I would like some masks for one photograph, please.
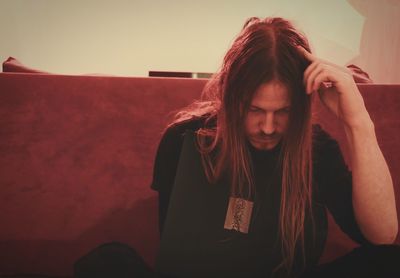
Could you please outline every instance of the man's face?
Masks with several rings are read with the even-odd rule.
[[[283,84],[278,81],[273,81],[262,84],[257,90],[251,101],[248,112],[245,118],[245,133],[248,140],[256,149],[265,150],[270,150],[276,146],[279,143],[287,129],[291,102],[287,88]]]

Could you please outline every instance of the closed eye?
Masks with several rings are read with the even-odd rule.
[[[250,112],[263,112],[263,110],[257,107],[251,106],[249,109]]]
[[[286,107],[286,108],[281,109],[276,112],[279,112],[286,113],[290,112],[290,107]]]
[[[292,107],[289,106],[285,106],[287,107],[284,107],[276,111],[275,113],[280,114],[288,114],[290,112],[290,108]]]

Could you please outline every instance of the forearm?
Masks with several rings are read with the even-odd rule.
[[[371,120],[368,118],[355,128],[345,127],[347,137],[351,156],[351,166],[353,174],[353,204],[355,216],[361,230],[366,238],[374,244],[387,244],[393,242],[397,234],[398,227],[396,207],[392,179],[387,164],[379,147],[375,133],[374,126]]]

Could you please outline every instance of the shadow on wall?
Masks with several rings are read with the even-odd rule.
[[[149,264],[153,266],[155,262],[155,257],[159,243],[159,238],[158,229],[154,228],[158,226],[157,209],[157,197],[155,195],[150,198],[139,200],[130,209],[117,209],[111,212],[89,229],[83,232],[79,237],[74,240],[69,241],[55,240],[18,240],[4,241],[0,242],[0,267],[2,275],[28,274],[37,274],[63,276],[67,275],[72,277],[73,273],[73,263],[99,245],[108,242],[116,241],[125,243],[134,248],[144,259]]]
[[[348,64],[354,64],[359,66],[370,74],[372,80],[376,83],[391,83],[400,84],[400,72],[397,67],[400,63],[400,30],[400,1],[396,0],[384,0],[380,1],[372,0],[347,0],[365,19],[360,46],[360,55],[348,62]]]

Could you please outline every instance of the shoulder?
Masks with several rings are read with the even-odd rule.
[[[189,130],[195,132],[199,130],[199,129],[209,125],[207,122],[209,118],[207,115],[206,115],[199,117],[195,117],[175,123],[170,124],[164,131],[160,144],[166,141],[168,142],[172,142],[173,141],[177,143],[179,142],[183,143],[183,137],[186,131]],[[212,122],[211,120],[210,123]]]
[[[340,146],[336,140],[327,132],[319,125],[313,125],[313,151],[312,153],[314,177],[318,183],[321,182],[324,184],[328,184],[349,183],[350,171],[347,165],[342,152]],[[336,185],[331,188],[337,187]]]
[[[314,124],[312,127],[312,133],[313,151],[314,155],[320,154],[321,153],[325,153],[340,152],[340,148],[338,143],[336,139],[334,138],[318,124]]]
[[[165,190],[169,191],[172,187],[184,140],[184,135],[187,130],[195,132],[206,125],[207,116],[203,116],[199,117],[194,117],[190,119],[171,124],[164,131],[158,146],[154,164],[153,175],[153,181],[151,187],[156,190]]]
[[[313,124],[312,127],[313,143],[316,144],[332,144],[336,142],[337,142],[329,133],[322,128],[320,124]]]
[[[334,138],[319,125],[313,125],[313,162],[315,173],[319,176],[323,176],[327,177],[331,174],[338,174],[338,172],[347,172],[348,168],[344,159],[343,153],[337,140]]]

